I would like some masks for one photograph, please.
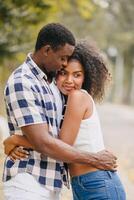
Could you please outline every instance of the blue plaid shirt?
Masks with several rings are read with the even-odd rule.
[[[11,134],[19,133],[20,135],[24,135],[21,131],[21,127],[26,126],[32,124],[47,123],[49,128],[49,132],[53,137],[57,138],[58,134],[57,113],[54,97],[51,90],[49,85],[46,80],[47,78],[43,71],[37,66],[31,58],[29,54],[26,60],[20,67],[15,70],[9,78],[4,92],[5,96],[6,108],[7,112],[9,129]],[[19,160],[15,161],[15,163],[11,161],[9,157],[6,157],[3,177],[3,181],[7,181],[17,174],[25,172],[33,175],[39,183],[43,185],[50,190],[54,190],[58,191],[62,188],[62,183],[66,178],[64,174],[65,171],[63,163],[55,160],[49,157],[41,155],[41,154],[35,151],[30,151],[29,157],[21,161]]]

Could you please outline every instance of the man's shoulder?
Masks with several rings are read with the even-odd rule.
[[[20,65],[20,66],[15,69],[9,77],[7,81],[6,87],[7,86],[13,85],[15,84],[21,82],[19,83],[25,84],[23,83],[27,83],[29,82],[30,84],[30,80],[33,80],[33,77],[31,72],[29,68],[28,68],[26,63],[24,61],[24,63]]]
[[[33,85],[33,79],[32,74],[24,62],[23,64],[16,68],[9,77],[6,84],[4,92],[4,93],[7,97],[6,93],[7,94],[9,93],[6,91],[10,91],[12,94],[12,90],[13,92],[16,88],[20,88],[20,87],[22,88],[23,86],[30,87]]]

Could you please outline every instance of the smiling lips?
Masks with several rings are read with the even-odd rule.
[[[64,89],[67,91],[70,91],[76,88],[73,87],[68,85],[64,85]]]

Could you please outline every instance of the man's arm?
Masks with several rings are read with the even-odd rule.
[[[48,156],[58,160],[61,160],[68,163],[83,163],[92,165],[100,169],[111,170],[115,170],[116,166],[117,168],[116,161],[116,157],[111,153],[107,151],[103,151],[96,154],[94,153],[90,153],[82,152],[67,144],[58,139],[52,137],[48,132],[48,126],[45,122],[41,124],[34,124],[26,126],[21,128],[23,132],[29,141],[34,147],[35,150],[41,153],[48,155]]]
[[[78,163],[84,163],[92,165],[98,168],[103,169],[109,169],[114,170],[115,166],[115,156],[107,152],[102,153],[98,154],[90,154],[79,151],[65,143],[57,139],[52,137],[49,133],[48,128],[46,116],[42,109],[42,105],[41,105],[38,93],[33,87],[33,84],[23,76],[22,78],[18,79],[14,79],[14,81],[10,81],[5,91],[5,98],[8,109],[13,112],[14,117],[17,122],[18,127],[20,127],[25,135],[29,141],[34,147],[36,150],[43,154],[45,154],[55,159],[64,161],[69,163],[73,162]],[[12,92],[10,95],[10,90]],[[12,93],[12,98],[10,97]]]

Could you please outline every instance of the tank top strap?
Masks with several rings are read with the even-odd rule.
[[[81,91],[87,94],[89,94],[86,90],[82,89],[80,89]]]
[[[91,100],[92,101],[93,109],[92,114],[90,118],[95,116],[96,114],[96,108],[95,103],[92,97],[86,90],[82,89],[80,90],[85,93],[86,93]]]
[[[81,91],[87,94],[91,99],[94,105],[94,101],[92,97],[86,90],[82,89],[81,90]]]

